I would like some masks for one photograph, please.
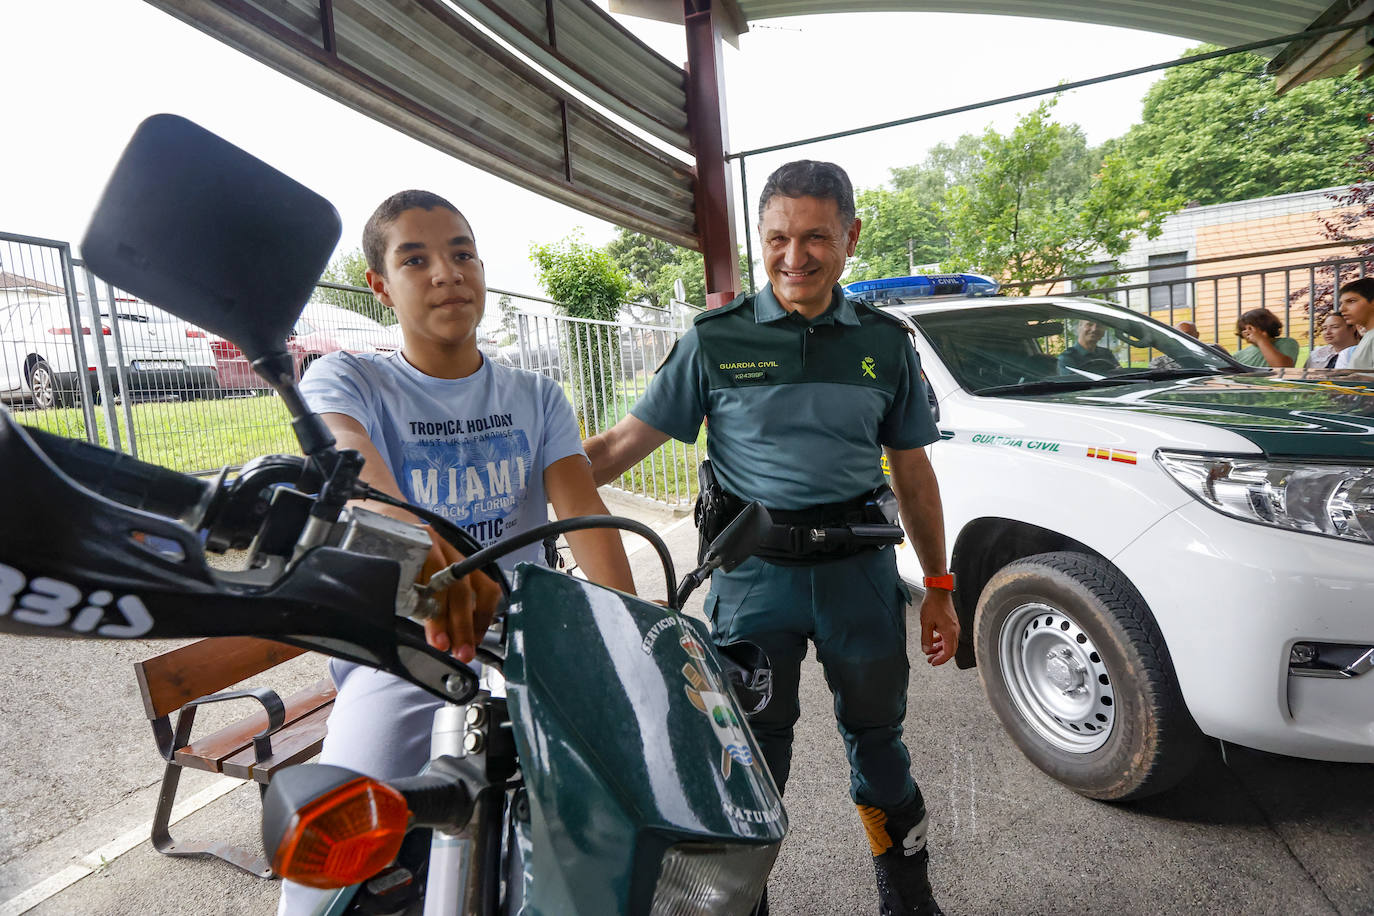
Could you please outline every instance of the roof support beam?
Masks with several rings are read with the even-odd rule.
[[[723,31],[730,27],[725,18],[721,0],[683,0],[688,55],[687,74],[687,94],[689,131],[696,164],[695,202],[696,226],[705,263],[707,308],[719,307],[734,299],[740,289],[736,235],[732,217],[733,189],[725,159],[727,136],[723,90],[724,80],[721,53]]]

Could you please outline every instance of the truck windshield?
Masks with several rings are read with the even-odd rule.
[[[1130,380],[1251,371],[1230,359],[1223,351],[1162,324],[1122,309],[1094,303],[1072,304],[1030,302],[911,316],[962,386],[973,393],[1001,393],[1027,388],[1043,389],[1055,386],[1090,387],[1122,384]]]

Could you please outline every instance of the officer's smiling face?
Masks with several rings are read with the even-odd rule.
[[[848,225],[840,218],[837,202],[810,197],[793,198],[777,195],[769,201],[760,218],[760,231],[765,269],[776,297],[785,309],[798,311],[807,318],[817,317],[829,306],[833,287],[843,272],[847,258],[853,254],[859,236],[860,221],[855,219]]]

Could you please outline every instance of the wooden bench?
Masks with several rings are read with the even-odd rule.
[[[167,763],[152,827],[152,842],[160,853],[176,856],[216,856],[260,877],[273,877],[268,860],[255,852],[220,841],[194,843],[172,839],[168,828],[182,768],[188,767],[258,782],[261,793],[278,770],[310,758],[320,752],[336,691],[327,677],[283,700],[267,687],[219,692],[307,651],[270,640],[247,637],[206,638],[134,665],[144,705],[159,751]],[[193,742],[190,738],[197,708],[203,704],[237,699],[255,700],[263,708],[229,726]],[[169,716],[179,713],[174,727]]]

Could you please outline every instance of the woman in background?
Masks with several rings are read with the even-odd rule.
[[[1325,369],[1346,368],[1353,352],[1361,337],[1360,331],[1338,312],[1332,311],[1327,314],[1322,324],[1321,331],[1325,344],[1312,350],[1305,367],[1312,369]]]

